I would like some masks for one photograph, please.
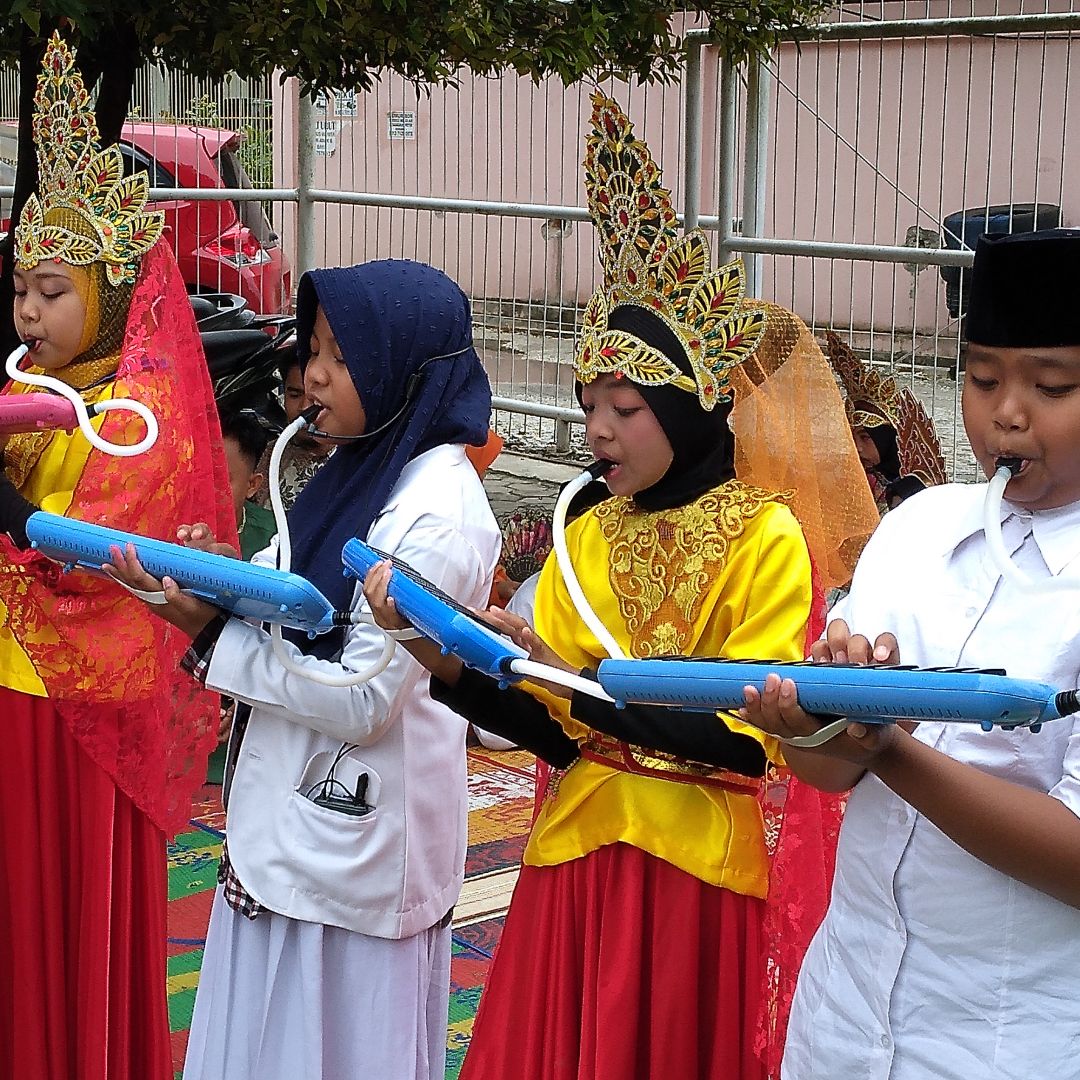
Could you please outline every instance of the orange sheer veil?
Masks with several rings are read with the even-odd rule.
[[[792,509],[801,525],[822,587],[826,590],[848,584],[862,548],[880,519],[851,435],[843,401],[829,363],[811,332],[795,314],[774,304],[753,301],[766,309],[766,330],[756,351],[728,375],[735,402],[729,422],[736,437],[736,473],[740,480],[769,490],[793,492]]]
[[[63,575],[58,565],[33,552],[17,549],[5,535],[0,543],[0,579],[0,601],[6,609],[10,629],[31,660],[51,700],[81,746],[159,827],[171,834],[188,819],[193,791],[203,782],[206,756],[216,743],[218,702],[177,667],[188,640],[109,580],[79,572]],[[132,397],[149,407],[159,422],[160,434],[152,449],[134,458],[113,457],[92,449],[66,514],[140,535],[173,540],[178,523],[205,521],[219,538],[236,544],[236,530],[218,421],[207,369],[190,304],[173,255],[163,239],[143,257],[129,308],[113,397]],[[111,411],[100,428],[103,439],[132,444],[144,435],[142,421],[128,411]]]

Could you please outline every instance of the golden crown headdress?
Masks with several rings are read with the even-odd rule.
[[[872,428],[887,424],[892,426],[897,435],[897,451],[902,475],[915,475],[929,487],[947,482],[944,458],[933,422],[913,392],[897,383],[893,377],[881,374],[865,363],[833,331],[826,331],[826,349],[829,360],[843,386],[848,420],[852,428]]]
[[[124,178],[122,154],[116,145],[100,150],[97,124],[73,54],[56,32],[47,46],[35,93],[33,127],[38,164],[40,196],[31,195],[23,209],[16,232],[16,263],[27,270],[46,259],[55,259],[77,267],[103,262],[110,284],[134,283],[142,255],[148,252],[163,232],[163,213],[146,211],[150,184],[144,170]]]
[[[709,240],[697,229],[680,238],[669,191],[661,185],[661,173],[646,145],[635,137],[630,121],[614,101],[596,92],[584,165],[590,214],[600,236],[604,283],[587,304],[575,358],[575,374],[585,384],[606,373],[618,373],[641,385],[672,385],[697,395],[702,408],[709,411],[726,398],[727,373],[754,352],[765,330],[766,316],[763,308],[747,302],[741,259],[711,270]],[[609,328],[610,312],[619,305],[638,305],[656,314],[677,337],[686,355],[685,370],[662,352],[630,332]]]

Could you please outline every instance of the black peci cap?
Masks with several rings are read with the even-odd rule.
[[[1080,345],[1080,229],[1052,229],[1033,232],[982,236],[977,242],[963,337],[970,343],[1003,348],[1046,348]]]

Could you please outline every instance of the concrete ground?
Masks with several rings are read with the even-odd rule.
[[[484,481],[484,486],[496,517],[501,523],[504,517],[525,504],[540,505],[549,510],[553,509],[560,487],[580,473],[580,466],[523,455],[505,449],[490,467]]]

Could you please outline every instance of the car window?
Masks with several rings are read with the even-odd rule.
[[[151,188],[175,188],[177,184],[174,176],[155,159],[137,148],[125,143],[119,143],[124,167],[124,175],[129,176],[138,171],[144,171],[148,172]]]
[[[244,201],[234,204],[239,218],[264,248],[276,246],[279,239],[263,209],[262,204],[256,201]],[[253,184],[242,164],[236,156],[227,146],[223,146],[214,157],[226,187],[236,189],[254,189]]]

